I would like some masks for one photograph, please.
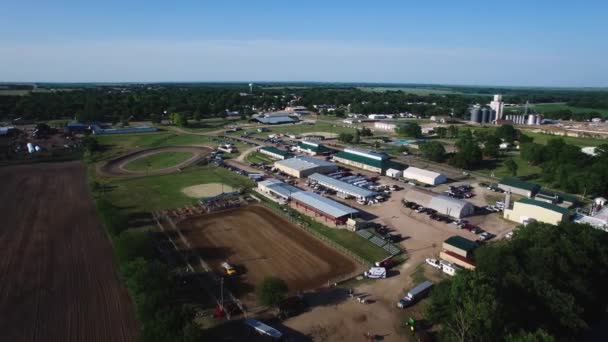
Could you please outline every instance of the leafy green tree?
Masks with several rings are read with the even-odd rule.
[[[444,127],[435,127],[434,130],[435,134],[441,138],[447,138],[448,136],[448,129]]]
[[[445,154],[446,152],[444,146],[440,142],[436,141],[430,141],[420,145],[420,150],[423,158],[436,162],[442,162],[445,158]]]
[[[361,141],[360,135],[361,135],[359,131],[360,130],[355,130],[355,133],[354,133],[352,142],[355,144],[359,144]]]
[[[270,276],[263,279],[261,283],[256,287],[256,295],[258,300],[260,304],[271,307],[277,306],[280,302],[287,298],[288,287],[285,281],[277,277]]]
[[[509,158],[504,162],[504,166],[506,167],[509,172],[510,175],[515,176],[517,175],[518,167],[517,163],[511,158]]]
[[[455,125],[450,125],[447,129],[447,137],[450,138],[455,138],[458,136],[459,130]]]
[[[364,137],[368,137],[373,136],[373,133],[370,128],[364,127],[362,127],[360,131],[360,135]]]
[[[406,123],[408,124],[398,126],[395,130],[398,135],[406,137],[410,137],[417,138],[421,136],[422,135],[422,131],[420,126],[416,123]]]
[[[354,135],[349,133],[343,133],[345,132],[341,133],[340,133],[338,137],[338,140],[345,143],[350,143],[353,141],[354,137]]]
[[[483,152],[484,155],[490,157],[495,158],[499,156],[501,140],[496,136],[494,135],[488,135],[485,139],[484,145]]]
[[[530,142],[531,143],[522,143],[520,146],[520,155],[522,159],[533,165],[537,165],[541,163],[544,159],[544,148],[542,145]]]
[[[500,125],[496,130],[496,135],[501,139],[507,142],[512,143],[517,139],[518,135],[518,131],[511,125]]]
[[[555,338],[547,333],[546,331],[540,329],[533,332],[521,332],[513,334],[509,334],[505,339],[505,342],[554,342]]]

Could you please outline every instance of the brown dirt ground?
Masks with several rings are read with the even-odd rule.
[[[172,147],[159,147],[133,151],[106,162],[98,167],[98,172],[104,176],[117,176],[128,177],[152,175],[165,174],[179,172],[181,169],[196,163],[211,152],[211,148],[196,146],[174,146]],[[134,160],[161,152],[189,152],[193,153],[193,156],[187,160],[179,164],[172,167],[162,169],[147,171],[132,171],[125,169],[125,165]]]
[[[183,188],[182,191],[186,196],[193,198],[211,197],[216,196],[225,192],[231,192],[235,190],[231,187],[221,183],[205,183],[191,186]]]
[[[327,246],[293,224],[264,207],[258,206],[249,206],[187,219],[177,225],[191,245],[198,249],[198,253],[219,273],[221,263],[227,261],[235,266],[241,275],[236,279],[232,279],[229,285],[236,295],[249,304],[254,303],[255,297],[254,292],[255,286],[266,276],[272,275],[285,279],[291,292],[310,290],[326,285],[328,281],[351,273],[357,270],[357,264],[351,259]]]
[[[0,194],[0,318],[0,341],[135,341],[137,325],[134,307],[125,288],[121,285],[113,263],[111,246],[100,224],[88,190],[85,166],[77,162],[28,165],[0,168],[0,178],[3,182]]]

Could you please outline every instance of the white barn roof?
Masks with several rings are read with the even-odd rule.
[[[403,171],[403,178],[413,179],[419,181],[423,183],[432,184],[437,184],[442,183],[446,181],[446,177],[439,173],[435,172],[414,167],[409,167]]]
[[[299,156],[297,157],[291,158],[280,161],[275,162],[275,165],[281,165],[285,167],[296,170],[301,171],[316,167],[323,166],[334,166],[337,164],[323,160],[307,156]]]

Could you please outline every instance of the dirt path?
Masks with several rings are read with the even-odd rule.
[[[243,162],[245,162],[246,157],[250,154],[256,151],[262,147],[263,146],[255,146],[246,150],[242,153],[236,158],[236,161]]]
[[[193,146],[174,146],[170,147],[164,147],[150,148],[133,151],[106,162],[98,167],[98,173],[104,176],[128,177],[152,175],[165,174],[179,172],[181,169],[194,164],[209,154],[211,150],[207,147]],[[168,168],[145,171],[131,171],[126,169],[125,166],[132,161],[154,154],[162,152],[191,152],[193,156],[187,160],[177,165]]]
[[[0,178],[3,182],[0,198],[0,296],[0,341],[55,341],[59,342],[96,341],[132,341],[136,340],[137,324],[134,307],[114,268],[111,246],[100,224],[88,189],[85,166],[77,162],[27,165],[0,168]]]

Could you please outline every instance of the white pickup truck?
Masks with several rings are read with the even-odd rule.
[[[382,278],[386,278],[386,268],[382,267],[371,267],[368,271],[364,272],[364,276],[368,278],[377,279]]]

